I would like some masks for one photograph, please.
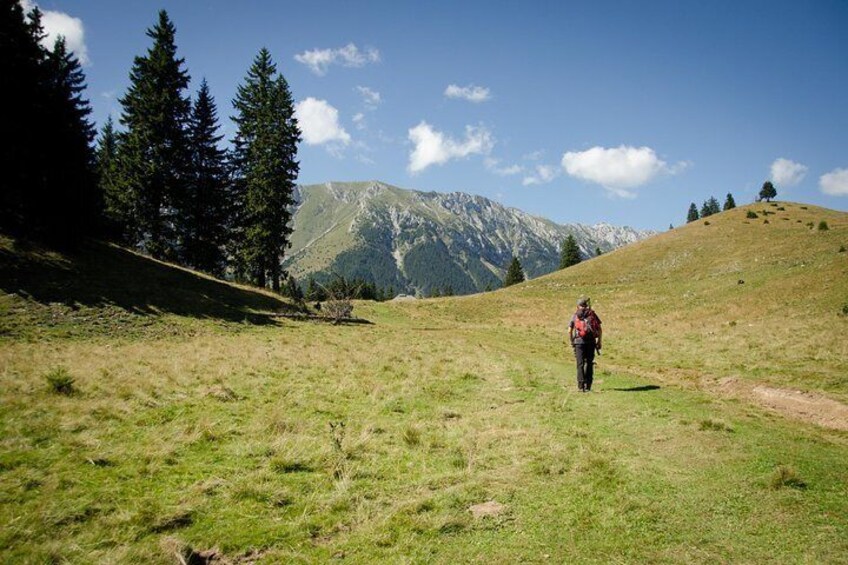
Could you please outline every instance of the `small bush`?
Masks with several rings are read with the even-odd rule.
[[[777,490],[786,487],[802,490],[807,488],[807,484],[803,481],[794,468],[786,466],[779,466],[772,474],[770,481],[771,488]]]
[[[812,229],[814,227],[814,223],[812,222],[808,222],[805,224],[808,228]]]
[[[778,205],[777,203],[772,202],[771,201],[770,206],[775,207],[779,206]]]
[[[769,224],[770,223],[768,219],[765,219],[763,223],[765,224]]]
[[[841,312],[842,316],[848,316],[848,303],[847,303],[843,305],[842,308]]]
[[[840,253],[844,253],[846,252],[846,248],[845,245],[841,245],[838,251]]]
[[[757,213],[751,210],[748,210],[746,214],[746,218],[751,219],[753,219],[758,218],[758,217]]]
[[[829,227],[826,221],[822,220],[818,225],[818,230],[821,231],[825,231],[829,230]]]
[[[68,396],[73,394],[75,391],[74,384],[75,380],[64,367],[58,367],[44,376],[49,385],[52,392]]]
[[[710,222],[709,221],[705,221],[704,224],[704,225],[708,225],[706,226],[710,225]]]
[[[807,210],[809,208],[806,206],[801,206],[800,208],[803,210]]]
[[[785,208],[782,206],[780,206],[776,208],[778,209],[776,210],[781,211],[785,211]]]

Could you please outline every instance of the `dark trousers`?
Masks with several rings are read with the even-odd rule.
[[[595,342],[588,342],[581,344],[575,344],[574,349],[576,359],[577,371],[577,382],[579,390],[590,390],[593,382],[593,365],[595,353]]]

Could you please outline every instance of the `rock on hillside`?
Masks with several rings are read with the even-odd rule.
[[[513,255],[519,256],[528,277],[533,278],[553,271],[558,267],[561,244],[570,233],[574,236],[584,257],[594,256],[596,247],[605,252],[647,237],[654,233],[604,224],[590,226],[578,224],[563,225],[504,206],[483,197],[456,192],[447,194],[402,189],[376,181],[349,183],[336,182],[298,187],[292,244],[285,267],[299,280],[312,275],[319,281],[337,273],[349,277],[360,277],[381,287],[393,287],[396,292],[426,295],[449,288],[459,295],[500,286],[507,265]]]

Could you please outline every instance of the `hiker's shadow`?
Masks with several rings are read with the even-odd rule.
[[[660,386],[656,385],[644,385],[640,386],[623,388],[613,388],[608,390],[614,391],[625,392],[640,392],[657,390],[661,388]]]

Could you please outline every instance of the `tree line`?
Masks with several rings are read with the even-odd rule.
[[[687,223],[689,223],[722,211],[726,211],[736,207],[735,201],[731,193],[728,193],[723,206],[719,210],[719,205],[715,197],[711,197],[703,202],[700,211],[694,202],[691,203],[687,214]],[[768,202],[777,196],[776,189],[771,181],[765,181],[757,196],[756,201],[766,200]]]
[[[17,0],[1,0],[0,71],[14,87],[6,90],[10,99],[4,108],[8,139],[18,140],[1,151],[7,186],[3,191],[0,227],[13,234],[59,244],[73,244],[88,235],[101,236],[135,248],[156,258],[280,291],[286,277],[281,265],[291,235],[290,209],[299,168],[296,148],[301,139],[289,85],[265,47],[258,52],[232,101],[236,131],[230,150],[222,148],[217,105],[204,78],[193,100],[187,93],[191,78],[176,48],[176,29],[165,10],[159,11],[157,24],[146,31],[152,45],[132,62],[129,87],[120,99],[121,111],[118,125],[110,117],[100,130],[95,149],[96,130],[89,118],[92,108],[84,97],[85,77],[79,62],[60,38],[51,50],[41,47],[44,33],[38,8],[25,15]]]

